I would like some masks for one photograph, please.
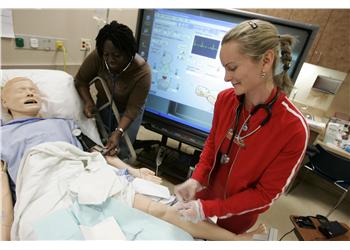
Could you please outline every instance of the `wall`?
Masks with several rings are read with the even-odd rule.
[[[13,9],[13,16],[14,30],[15,34],[25,34],[63,38],[68,53],[67,62],[67,72],[74,74],[86,55],[86,52],[80,50],[80,38],[89,38],[94,41],[99,29],[98,22],[92,17],[96,14],[95,9]],[[16,49],[14,39],[7,39],[1,38],[1,61],[2,67],[21,68],[36,68],[40,67],[47,68],[58,68],[62,69],[63,61],[63,52],[43,51]],[[116,20],[121,23],[128,25],[135,32],[138,9],[111,9],[109,15],[109,20]]]

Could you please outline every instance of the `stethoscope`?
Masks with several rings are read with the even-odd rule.
[[[134,56],[132,56],[130,60],[126,66],[122,69],[122,71],[117,74],[114,74],[111,72],[107,62],[104,58],[104,61],[105,65],[112,78],[112,82],[113,84],[111,93],[112,95],[112,97],[109,105],[110,105],[111,109],[110,107],[108,118],[109,116],[108,125],[108,133],[110,133],[112,129],[111,130],[112,124],[112,103],[114,99],[115,95],[114,94],[115,84],[120,74],[122,73],[129,68],[134,58]]]
[[[255,106],[248,116],[244,121],[240,129],[237,134],[239,118],[244,106],[244,102],[245,96],[243,95],[237,108],[235,118],[235,123],[233,129],[231,127],[226,134],[232,133],[232,137],[231,137],[228,149],[225,153],[221,155],[220,160],[220,164],[226,164],[230,161],[230,157],[228,156],[231,152],[233,142],[237,143],[241,147],[246,147],[243,140],[248,137],[255,133],[269,121],[272,115],[272,111],[271,110],[273,105],[276,101],[280,92],[277,90],[273,98],[269,103],[265,104],[259,104]],[[248,124],[251,117],[258,112],[259,109],[263,109],[266,113],[266,116],[262,122],[253,130],[247,134],[243,136],[241,136],[242,131],[248,131]]]

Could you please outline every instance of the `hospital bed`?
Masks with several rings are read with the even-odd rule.
[[[100,134],[97,128],[95,119],[87,119],[83,113],[83,104],[74,86],[73,77],[65,72],[56,70],[15,70],[1,70],[1,86],[9,80],[15,77],[28,77],[37,85],[41,92],[42,96],[42,108],[40,111],[41,116],[46,117],[57,117],[71,119],[77,123],[83,133],[89,137],[98,144],[102,145]],[[5,165],[1,170],[1,183],[0,187],[2,196],[0,210],[1,208],[1,223],[2,225],[1,240],[9,240],[11,224],[13,219],[13,209],[11,195],[9,188],[9,181]],[[147,222],[150,218],[139,212],[131,210],[132,216],[143,219],[147,224],[151,224],[164,223],[157,221]],[[1,107],[1,122],[5,123],[11,119],[6,110]],[[177,236],[184,239],[191,239],[187,233],[183,234],[179,228],[174,231]],[[128,136],[126,142],[130,150],[132,158],[135,160],[136,156]],[[120,118],[116,107],[112,102],[112,108],[117,120]],[[96,78],[89,84],[94,85],[96,81],[100,81],[105,84],[102,79]],[[110,95],[105,85],[107,95],[110,101]],[[131,213],[126,208],[125,213]],[[150,234],[154,235],[154,231]]]

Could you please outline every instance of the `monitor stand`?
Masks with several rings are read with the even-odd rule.
[[[198,162],[201,151],[195,150],[193,154],[189,154],[185,152],[181,151],[181,147],[182,143],[180,141],[178,148],[174,148],[167,145],[168,137],[163,134],[161,141],[152,140],[150,141],[136,141],[134,145],[135,149],[137,153],[137,160],[146,167],[151,169],[159,176],[165,176],[170,177],[172,182],[179,183],[189,178],[193,172],[195,164]]]

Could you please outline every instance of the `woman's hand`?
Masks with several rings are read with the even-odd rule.
[[[94,103],[85,103],[84,108],[84,113],[87,118],[92,118],[97,113],[97,109]]]
[[[119,152],[119,145],[121,136],[120,135],[118,132],[114,131],[109,138],[107,143],[106,146],[105,154],[110,156],[117,155]]]
[[[196,179],[191,178],[180,184],[175,186],[174,188],[174,192],[176,196],[179,201],[189,201],[194,199],[196,193],[204,188],[202,186]]]
[[[182,202],[180,201],[174,205],[174,206],[182,218],[186,221],[190,221],[193,223],[197,223],[204,220],[205,218],[202,205],[200,201],[201,200],[195,200],[187,202]]]

